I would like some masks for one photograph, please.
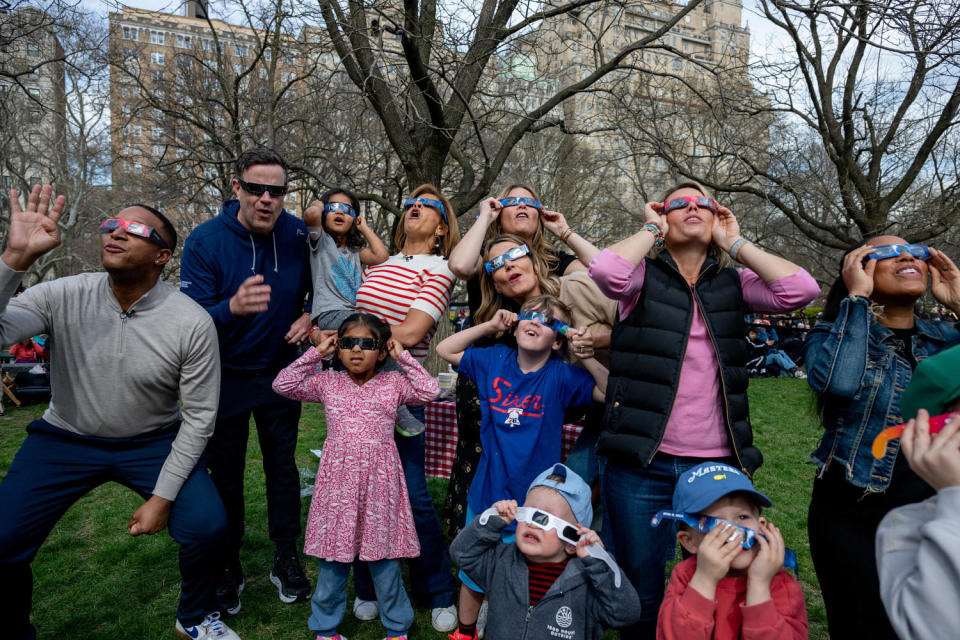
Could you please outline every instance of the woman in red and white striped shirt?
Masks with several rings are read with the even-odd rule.
[[[357,311],[373,313],[391,325],[392,337],[406,347],[413,356],[423,362],[438,321],[447,308],[455,279],[447,265],[447,257],[460,238],[455,214],[446,197],[433,185],[426,184],[416,188],[404,202],[404,212],[395,232],[394,246],[400,250],[381,264],[368,266],[364,273],[356,298]],[[421,432],[413,436],[398,436],[396,440],[403,466],[422,555],[410,561],[410,579],[415,600],[427,601],[432,611],[432,624],[437,631],[450,631],[456,626],[456,611],[452,600],[456,586],[450,571],[449,557],[427,487],[424,473],[425,437]],[[357,601],[354,606],[355,613],[373,609],[374,589],[367,572],[354,564]],[[410,407],[412,414],[423,422],[423,407]]]

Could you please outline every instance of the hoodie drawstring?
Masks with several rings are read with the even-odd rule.
[[[271,232],[271,236],[273,244],[274,258],[274,264],[275,262],[274,271],[276,273],[278,273],[278,259],[276,246],[276,242],[275,233]]]
[[[252,235],[248,235],[251,243],[252,256],[251,271],[256,276],[256,271],[255,267],[256,263],[256,252],[254,240]]]

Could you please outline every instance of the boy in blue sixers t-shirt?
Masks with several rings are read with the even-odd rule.
[[[603,401],[609,371],[593,358],[592,338],[586,329],[577,330],[567,325],[570,315],[566,305],[553,296],[538,296],[525,301],[519,315],[502,309],[490,320],[452,335],[437,345],[437,355],[458,368],[458,373],[476,382],[481,409],[481,439],[483,451],[468,493],[467,522],[500,499],[522,501],[531,482],[539,471],[560,461],[563,421],[566,408],[591,404],[591,400]],[[476,638],[476,619],[484,596],[481,589],[461,572],[460,627],[451,638],[463,639]],[[517,349],[501,344],[485,348],[470,346],[473,342],[512,329],[516,339]],[[584,369],[564,362],[560,356],[568,337],[578,344],[571,351],[581,360]],[[509,542],[516,527],[514,523],[503,532]]]

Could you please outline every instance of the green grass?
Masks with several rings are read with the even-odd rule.
[[[33,619],[41,638],[69,637],[74,640],[112,638],[171,638],[179,590],[176,546],[166,533],[133,539],[127,534],[126,523],[141,500],[131,490],[110,483],[87,495],[66,513],[39,552],[33,566],[35,579]],[[756,479],[758,488],[770,496],[775,506],[766,513],[782,530],[788,545],[798,552],[802,584],[807,600],[811,639],[827,639],[825,616],[807,545],[806,520],[814,467],[807,462],[820,434],[809,390],[803,381],[791,379],[752,380],[750,395],[755,436],[766,460]],[[246,480],[247,528],[242,556],[247,580],[242,612],[228,622],[246,640],[311,638],[307,626],[309,603],[281,604],[268,577],[274,549],[267,536],[265,495],[261,458],[254,431],[248,451]],[[8,408],[6,416],[0,418],[0,470],[4,473],[25,436],[24,425],[41,414],[44,407]],[[321,447],[325,429],[316,405],[305,405],[297,454],[298,466],[316,469],[315,459],[308,449]],[[348,612],[339,630],[351,640],[378,640],[384,636],[379,622],[360,623]],[[410,637],[433,640],[447,637],[432,630],[428,611],[420,610]],[[438,509],[445,491],[445,481],[429,479],[430,489]],[[308,578],[315,579],[315,559],[306,559]]]

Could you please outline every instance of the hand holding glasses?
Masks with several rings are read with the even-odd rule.
[[[576,546],[580,540],[579,527],[543,510],[529,507],[517,507],[516,512],[516,521],[525,523],[543,530],[554,530],[561,541]],[[586,550],[588,554],[605,562],[614,574],[615,587],[619,588],[621,584],[621,574],[618,566],[608,552],[598,543],[587,545]],[[480,515],[479,524],[484,527],[491,516],[499,516],[497,509],[491,506]]]

